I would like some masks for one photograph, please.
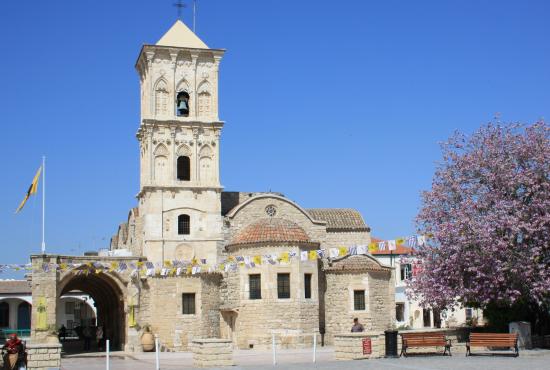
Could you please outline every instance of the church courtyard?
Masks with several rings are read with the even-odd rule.
[[[311,349],[287,350],[279,351],[277,357],[277,365],[272,365],[272,351],[261,351],[237,350],[233,353],[236,366],[230,368],[235,370],[246,369],[280,369],[291,370],[314,369],[338,370],[351,369],[422,369],[426,370],[445,369],[451,370],[476,369],[494,370],[499,369],[524,369],[537,370],[547,369],[550,358],[550,350],[538,350],[522,351],[518,358],[495,356],[464,357],[463,353],[457,352],[453,357],[443,356],[423,356],[392,359],[376,359],[360,361],[335,361],[333,347],[320,348],[317,354],[317,361],[313,365]],[[153,353],[147,354],[133,354],[114,353],[110,368],[116,370],[144,370],[155,369],[155,358]],[[84,365],[87,370],[100,370],[105,369],[105,357],[75,357],[77,358],[63,358],[61,370],[77,370],[82,369]],[[160,359],[160,369],[195,369],[192,365],[192,353],[162,353]]]

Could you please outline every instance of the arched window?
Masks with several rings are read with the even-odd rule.
[[[189,94],[185,91],[181,91],[177,94],[176,103],[176,112],[177,116],[181,116],[185,117],[189,116]]]
[[[168,180],[168,151],[166,147],[162,144],[157,146],[154,152],[154,178],[157,183],[163,182]]]
[[[0,328],[5,328],[9,327],[9,304],[5,302],[0,302]]]
[[[22,330],[26,330],[30,329],[31,323],[31,306],[28,302],[23,302],[19,304],[18,309],[18,318],[17,329]]]
[[[168,104],[168,97],[169,93],[166,82],[164,80],[160,80],[157,84],[155,90],[155,111],[157,115],[163,115],[167,114]]]
[[[214,179],[212,171],[212,151],[209,146],[203,146],[199,154],[199,174],[201,182],[208,182]]]
[[[211,112],[211,97],[210,90],[208,82],[204,81],[199,87],[197,91],[198,91],[198,109],[197,116],[202,117],[209,116]]]
[[[187,156],[179,156],[177,159],[177,179],[181,181],[190,181],[191,170],[190,169],[190,158]]]
[[[207,92],[201,92],[203,93],[199,93],[198,102],[198,116],[204,117],[210,115],[211,105],[211,97],[209,93]]]
[[[189,235],[190,233],[190,216],[186,214],[182,214],[178,216],[178,234],[181,235]]]

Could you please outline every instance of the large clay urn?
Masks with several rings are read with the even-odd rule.
[[[144,352],[149,352],[154,350],[155,348],[155,341],[154,336],[151,332],[149,326],[146,326],[143,333],[141,337],[141,340],[142,348]]]

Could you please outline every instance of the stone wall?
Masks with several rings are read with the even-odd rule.
[[[289,264],[277,264],[273,265],[266,263],[250,268],[243,266],[227,274],[226,280],[228,284],[227,294],[232,297],[223,306],[228,309],[232,309],[237,313],[232,337],[238,348],[270,348],[272,339],[272,333],[275,333],[280,347],[287,348],[291,347],[310,346],[313,340],[311,335],[319,329],[319,303],[317,277],[319,269],[317,260],[309,261],[300,261],[293,258]],[[289,245],[267,246],[239,248],[233,252],[237,255],[258,255],[275,254],[288,251],[299,254],[303,247]],[[277,293],[277,273],[290,273],[290,299],[279,299]],[[261,299],[249,299],[249,274],[261,274]],[[307,273],[312,275],[311,290],[312,294],[311,298],[306,299],[304,293],[304,275]],[[229,337],[228,333],[231,328],[223,328],[224,336]],[[222,320],[222,326],[226,324]]]
[[[170,350],[189,350],[189,345],[194,337],[205,338],[219,337],[220,317],[219,313],[220,303],[220,294],[219,290],[221,275],[201,273],[196,275],[177,277],[154,278],[148,279],[144,285],[140,307],[139,320],[139,325],[150,324],[153,333],[158,334],[162,348]],[[183,314],[182,293],[195,293],[195,314]]]
[[[27,369],[32,370],[42,370],[59,369],[61,365],[61,351],[62,347],[61,344],[33,344],[31,343],[27,345],[28,358],[27,356]]]
[[[192,341],[193,361],[193,366],[203,368],[207,368],[223,366],[233,366],[233,353],[231,340],[223,339],[214,339],[195,339]]]
[[[336,360],[353,360],[375,358],[380,358],[384,356],[385,352],[385,337],[383,333],[373,332],[363,332],[361,333],[339,333],[334,335],[335,356]],[[363,349],[363,339],[371,339],[371,354],[364,354]]]
[[[229,234],[229,239],[235,235],[246,226],[253,223],[262,218],[267,217],[265,210],[268,205],[272,205],[276,207],[277,212],[276,217],[290,220],[302,227],[312,241],[321,243],[321,248],[324,248],[324,243],[326,236],[326,222],[313,220],[310,215],[290,200],[286,198],[272,194],[266,194],[257,196],[246,201],[239,206],[234,208],[227,216],[230,224]]]
[[[324,248],[336,248],[342,246],[367,245],[371,242],[370,232],[366,231],[361,231],[337,232],[331,231],[326,233],[326,237],[324,243]]]
[[[359,272],[347,272],[343,273],[327,272],[326,277],[325,308],[325,344],[333,344],[333,336],[337,333],[349,332],[353,323],[353,319],[357,317],[364,326],[366,331],[383,331],[389,329],[393,324],[392,320],[395,316],[395,301],[393,273],[382,271]],[[365,310],[354,310],[353,290],[365,290]]]

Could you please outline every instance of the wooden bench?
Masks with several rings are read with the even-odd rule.
[[[401,333],[402,341],[402,348],[401,355],[407,357],[407,349],[411,347],[444,347],[443,355],[449,354],[451,357],[451,344],[450,340],[447,340],[444,332],[414,332],[410,333]]]
[[[466,344],[466,356],[472,355],[471,351],[471,347],[502,348],[513,349],[515,357],[519,356],[518,343],[518,334],[516,333],[509,334],[503,333],[471,333],[468,340]]]

